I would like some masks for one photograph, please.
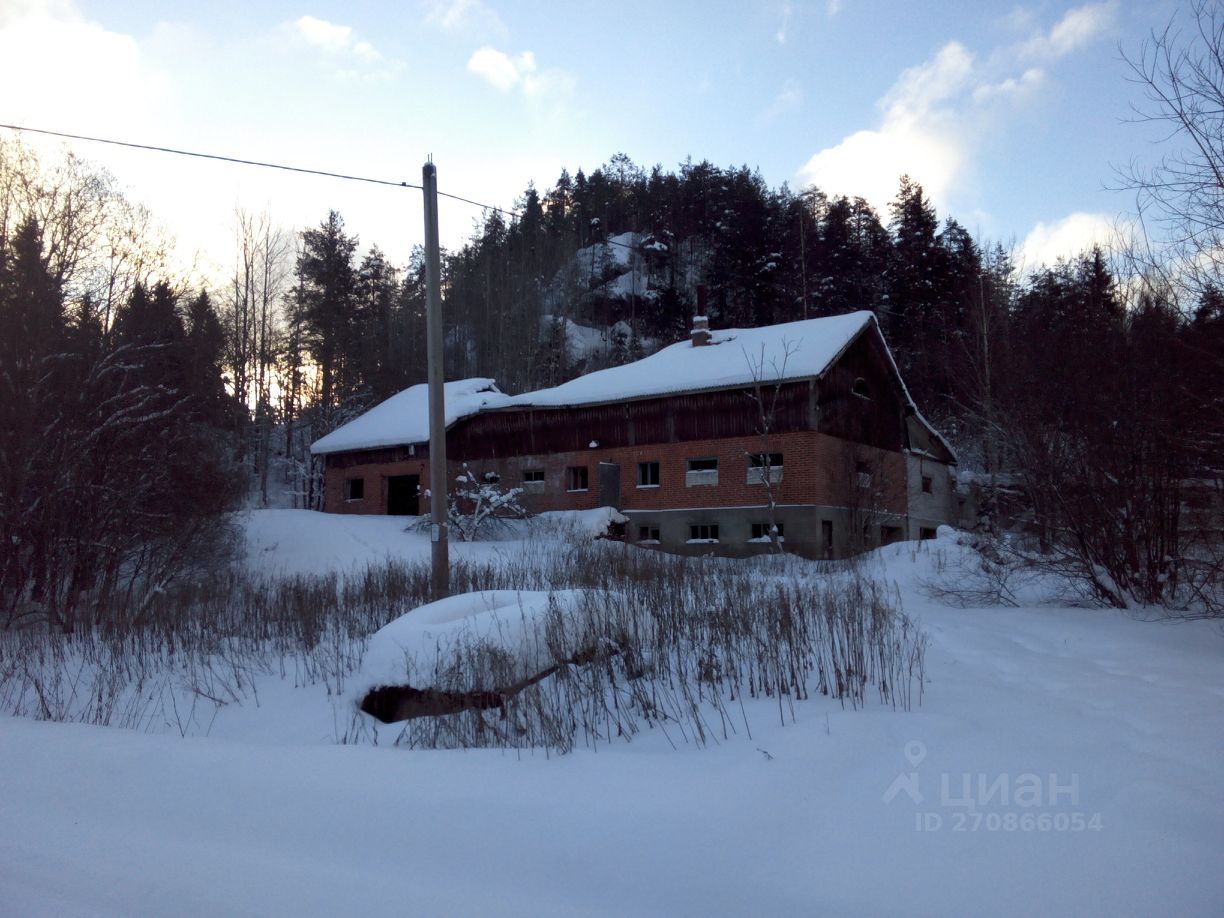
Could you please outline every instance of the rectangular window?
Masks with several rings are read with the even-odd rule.
[[[638,541],[641,543],[660,543],[660,531],[658,527],[644,525],[639,527],[638,532]]]
[[[923,540],[931,540],[936,538],[936,528],[920,527],[919,532],[919,538]]]
[[[833,557],[833,525],[832,521],[826,520],[821,520],[821,530],[822,546],[824,553],[824,557],[828,559]]]
[[[522,479],[524,490],[530,493],[540,492],[544,490],[545,484],[545,473],[543,469],[528,469],[523,471]]]
[[[719,541],[719,528],[718,524],[692,524],[689,526],[690,532],[690,536],[688,541],[691,543],[711,543]]]
[[[783,470],[783,455],[779,453],[765,453],[761,454],[750,454],[746,480],[748,484],[764,484],[767,479],[769,483],[777,483],[782,480]]]
[[[902,531],[900,527],[896,526],[890,526],[886,525],[881,527],[881,544],[886,545],[901,540],[902,536]]]
[[[589,489],[588,467],[584,466],[567,468],[567,491],[585,491]]]
[[[758,542],[767,542],[771,541],[770,534],[771,524],[767,522],[751,523],[751,541]],[[779,541],[784,541],[784,524],[779,522],[775,524]]]
[[[645,462],[639,462],[637,466],[637,487],[641,488],[652,487],[658,487],[660,484],[660,463],[657,461],[649,461]]]
[[[921,489],[923,493],[932,493],[933,481],[931,476],[922,476],[921,481]]]
[[[351,478],[346,480],[346,500],[353,501],[359,501],[364,499],[364,478]]]
[[[698,458],[686,460],[686,487],[701,486],[713,486],[718,484],[718,458]]]

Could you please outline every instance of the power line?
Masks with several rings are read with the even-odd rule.
[[[190,151],[166,146],[154,145],[1,123],[0,128],[16,131],[124,147],[146,151],[171,154],[318,176],[395,187],[422,190],[421,185],[404,181],[389,180],[300,167],[195,151]],[[469,204],[512,216],[517,216],[518,212],[486,204],[464,197],[439,190],[437,194]]]

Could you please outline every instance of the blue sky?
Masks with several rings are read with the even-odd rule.
[[[1074,249],[1104,234],[1131,202],[1108,189],[1115,166],[1156,157],[1151,128],[1125,122],[1138,93],[1121,58],[1179,9],[1174,0],[1010,3],[837,0],[742,2],[500,2],[496,0],[408,0],[404,2],[148,2],[141,0],[5,0],[0,7],[0,121],[399,180],[419,181],[421,163],[432,153],[442,189],[505,207],[531,182],[550,187],[563,167],[591,170],[621,150],[640,164],[673,168],[686,157],[759,167],[767,182],[864,196],[883,209],[904,169],[924,184],[943,216],[953,215],[981,238],[1021,246],[1028,263]],[[335,207],[355,233],[401,260],[422,236],[420,194],[79,144],[79,153],[106,166],[175,233],[182,257],[198,252],[201,271],[223,277],[231,248],[235,207],[267,211],[287,228],[315,224]],[[459,245],[480,211],[444,200],[441,210],[443,244]]]

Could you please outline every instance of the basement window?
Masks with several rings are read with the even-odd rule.
[[[644,544],[660,544],[660,529],[656,526],[643,525],[638,527],[638,542]]]
[[[771,525],[769,522],[751,523],[751,542],[762,542],[767,543],[771,541],[770,535]],[[779,541],[784,541],[784,524],[779,521],[776,525],[777,536]]]
[[[937,533],[935,528],[923,527],[919,527],[919,538],[922,540],[932,540],[936,538]]]
[[[686,462],[686,478],[685,482],[687,487],[702,486],[714,486],[718,484],[718,459],[713,457],[689,459]]]
[[[717,543],[719,540],[719,524],[690,524],[689,528],[690,532],[690,536],[688,540],[688,544],[696,544]]]
[[[637,488],[659,487],[660,483],[660,463],[657,461],[638,462],[637,469]]]
[[[364,478],[348,478],[345,484],[346,501],[360,501],[364,499]]]
[[[568,467],[566,472],[567,490],[571,492],[589,490],[589,478],[588,467],[584,466]]]
[[[766,454],[750,454],[746,480],[748,484],[763,484],[767,481],[771,484],[781,482],[783,475],[783,453],[768,453]]]

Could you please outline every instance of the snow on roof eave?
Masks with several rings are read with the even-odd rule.
[[[598,401],[580,401],[550,404],[523,403],[503,405],[483,410],[479,414],[486,414],[527,410],[545,410],[596,407],[711,392],[741,389],[753,386],[754,382],[750,380],[745,382],[721,384],[691,388],[663,390],[655,392],[611,398]],[[792,376],[785,376],[777,380],[771,379],[767,381],[771,385],[776,382],[790,383],[822,378],[827,373],[827,369],[816,375],[808,374]]]
[[[318,449],[313,443],[310,450],[311,454],[319,456],[340,453],[369,451],[392,448],[422,446],[428,446],[429,438],[418,440],[388,439],[384,442],[367,441],[369,445],[356,446],[342,445]],[[466,420],[468,416],[456,420],[446,427],[448,431],[461,420]]]

